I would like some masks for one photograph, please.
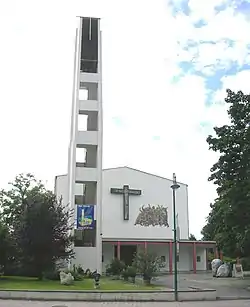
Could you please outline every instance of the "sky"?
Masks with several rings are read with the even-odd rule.
[[[4,188],[19,173],[31,172],[53,189],[55,175],[66,173],[69,140],[73,77],[73,65],[76,16],[89,16],[102,18],[103,46],[103,97],[104,119],[104,142],[103,167],[129,166],[169,178],[175,172],[178,180],[189,185],[189,194],[190,231],[199,237],[201,229],[209,212],[209,204],[216,198],[215,186],[207,181],[211,167],[218,157],[215,153],[209,151],[205,138],[213,132],[213,126],[227,124],[228,118],[224,101],[226,89],[249,91],[250,69],[250,1],[216,0],[88,0],[52,0],[7,0],[0,3],[0,36],[1,40],[0,57],[0,134],[1,138],[0,165],[0,187]]]

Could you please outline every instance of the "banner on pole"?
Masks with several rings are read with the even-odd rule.
[[[77,229],[93,229],[95,228],[94,213],[94,206],[92,205],[77,205],[77,221],[76,225]]]

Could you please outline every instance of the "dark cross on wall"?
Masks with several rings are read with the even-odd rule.
[[[124,220],[129,220],[129,196],[137,196],[141,195],[141,190],[131,189],[130,189],[128,185],[124,185],[123,188],[111,188],[110,190],[111,194],[116,194],[123,195],[123,216]]]

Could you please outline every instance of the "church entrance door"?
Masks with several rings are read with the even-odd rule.
[[[137,246],[135,245],[121,245],[120,248],[120,259],[127,265],[131,266],[135,255],[137,251]]]

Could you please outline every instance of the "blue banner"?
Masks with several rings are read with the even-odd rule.
[[[94,213],[94,206],[92,205],[77,205],[77,226],[76,224],[77,229],[93,229],[95,228]]]

